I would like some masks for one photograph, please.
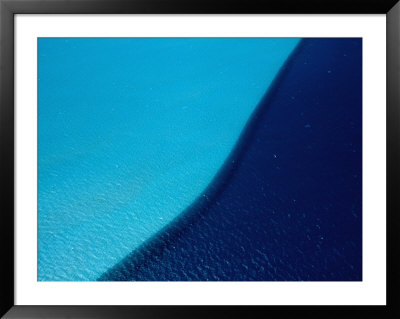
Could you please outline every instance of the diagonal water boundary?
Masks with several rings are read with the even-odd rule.
[[[168,246],[189,227],[213,204],[215,200],[224,190],[224,186],[228,184],[231,178],[234,174],[248,148],[249,143],[252,139],[261,119],[263,114],[268,111],[268,106],[276,93],[280,83],[293,63],[297,54],[301,51],[305,40],[301,39],[284,63],[273,81],[257,106],[249,118],[240,135],[235,145],[222,166],[208,186],[196,200],[180,214],[176,217],[167,225],[118,263],[100,276],[97,281],[106,281],[125,280],[120,278],[127,277],[137,269],[157,259],[158,254]]]

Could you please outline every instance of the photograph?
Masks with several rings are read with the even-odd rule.
[[[289,282],[297,281],[336,282],[361,282],[363,278],[363,38],[359,37],[225,37],[37,37],[37,282],[115,281]]]

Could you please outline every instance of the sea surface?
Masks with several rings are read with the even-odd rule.
[[[303,47],[301,65],[282,81],[282,88],[262,121],[268,130],[247,141],[249,152],[254,148],[259,150],[255,157],[249,153],[250,159],[235,157],[235,172],[226,184],[226,161],[230,159],[241,134],[254,126],[247,124],[262,101],[284,64],[300,43],[300,39],[289,38],[38,38],[38,281],[148,280],[199,280],[308,279],[280,271],[273,277],[266,259],[275,267],[285,252],[292,258],[296,248],[300,249],[297,264],[316,265],[342,261],[339,276],[326,273],[327,278],[359,279],[361,208],[361,162],[360,40],[316,40]],[[202,199],[215,193],[209,187],[221,189],[221,197],[214,197],[205,210]],[[136,255],[143,256],[143,251],[151,252],[152,257],[136,268]],[[166,233],[172,235],[161,246],[155,245]],[[187,227],[186,216],[190,216],[191,227]],[[243,176],[239,167],[248,167]],[[348,229],[348,238],[341,235]],[[329,221],[336,222],[335,230]],[[327,252],[325,243],[331,243]],[[321,81],[316,74],[325,76]],[[351,266],[357,270],[346,271]],[[171,233],[171,227],[179,230]],[[238,259],[240,251],[245,255]]]

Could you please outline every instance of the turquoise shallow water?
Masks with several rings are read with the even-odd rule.
[[[38,81],[39,85],[38,174],[38,281],[64,281],[94,280],[155,234],[179,214],[198,197],[211,181],[231,151],[246,122],[273,80],[282,65],[298,43],[298,39],[64,39],[40,38],[39,42]]]

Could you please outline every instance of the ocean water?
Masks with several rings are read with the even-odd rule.
[[[94,281],[114,267],[122,264],[165,229],[201,197],[231,153],[246,123],[260,102],[284,63],[299,43],[300,39],[248,39],[192,38],[176,39],[125,38],[117,39],[39,38],[38,43],[38,281]],[[145,271],[129,279],[157,280],[165,278],[162,272],[147,276]],[[290,121],[294,115],[282,109]]]
[[[170,225],[99,278],[100,280],[191,281],[358,281],[362,280],[362,39],[332,39],[304,39],[256,110],[220,175],[209,186],[204,197],[194,203]]]

